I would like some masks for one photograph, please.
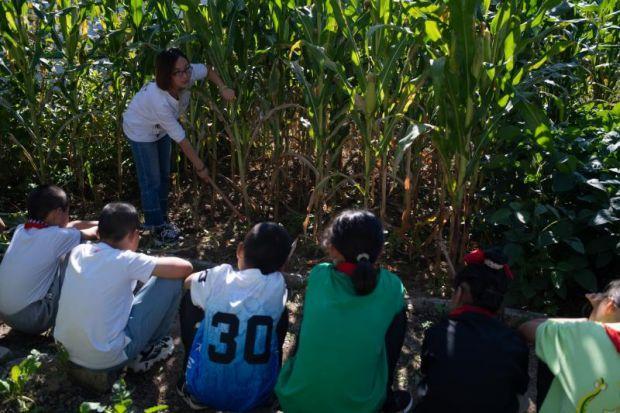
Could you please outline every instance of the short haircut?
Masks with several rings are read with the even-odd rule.
[[[509,280],[504,268],[495,269],[483,263],[479,264],[469,264],[456,274],[454,286],[456,290],[462,283],[467,283],[473,300],[472,305],[484,308],[493,312],[497,312],[501,307],[503,303],[505,295],[508,289]],[[496,264],[501,265],[507,264],[507,257],[497,248],[491,248],[484,251],[485,258]]]
[[[286,262],[292,247],[292,241],[290,236],[283,226],[273,222],[263,222],[257,224],[247,233],[243,242],[244,260],[246,267],[251,268],[258,268],[262,274],[266,275],[280,270]]]
[[[28,218],[30,219],[42,221],[46,219],[49,213],[58,208],[60,208],[66,212],[69,206],[69,201],[67,195],[64,190],[57,186],[48,184],[38,186],[33,192],[32,190],[27,199],[27,204]]]
[[[128,235],[140,227],[139,215],[135,207],[129,203],[117,202],[109,203],[103,208],[99,217],[98,226],[99,237],[103,240],[108,240],[116,242],[120,241]]]
[[[183,52],[177,48],[171,48],[159,53],[156,59],[156,83],[159,88],[163,90],[169,90],[171,86],[171,79],[174,68],[177,61],[181,57],[189,61]]]

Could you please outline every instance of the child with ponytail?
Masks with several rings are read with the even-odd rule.
[[[348,210],[343,212],[334,219],[324,236],[324,245],[333,262],[320,264],[311,270],[308,280],[302,321],[294,355],[284,365],[275,390],[284,412],[408,412],[413,401],[406,391],[392,391],[392,385],[396,364],[401,351],[406,329],[406,317],[403,284],[396,275],[376,266],[384,241],[382,223],[369,211]]]

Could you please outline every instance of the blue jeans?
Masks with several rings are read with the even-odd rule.
[[[154,142],[136,142],[129,139],[136,167],[141,195],[142,208],[145,218],[145,227],[150,228],[163,225],[167,221],[168,199],[170,174],[171,138],[167,135]]]
[[[128,322],[125,328],[125,335],[132,340],[124,349],[128,359],[120,365],[107,369],[111,371],[120,369],[133,360],[148,346],[155,343],[170,333],[171,327],[179,308],[179,304],[182,296],[182,280],[165,279],[152,276],[134,298]]]

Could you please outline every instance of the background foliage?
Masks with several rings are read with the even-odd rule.
[[[364,206],[377,210],[391,230],[395,251],[436,275],[442,272],[441,239],[452,262],[457,262],[468,247],[502,243],[518,277],[511,295],[513,304],[556,312],[570,308],[571,298],[620,275],[620,223],[618,56],[618,1],[505,0],[413,1],[357,0],[200,0],[6,0],[0,4],[0,184],[4,188],[0,211],[8,213],[22,208],[25,195],[36,182],[52,181],[69,189],[77,203],[98,209],[104,202],[120,198],[137,202],[132,160],[122,132],[121,117],[129,99],[153,76],[154,56],[165,47],[180,46],[194,62],[211,63],[237,92],[238,100],[226,106],[211,85],[199,85],[184,120],[190,140],[198,147],[218,185],[253,219],[272,218],[286,221],[291,229],[315,234],[331,213],[346,206]],[[175,154],[175,194],[190,203],[195,215],[205,214],[204,205],[226,209],[215,194],[201,186],[182,158]]]

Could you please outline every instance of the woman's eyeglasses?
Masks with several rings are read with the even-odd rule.
[[[190,76],[191,76],[192,72],[193,69],[191,65],[189,66],[188,66],[183,70],[176,70],[172,72],[172,75],[178,77],[185,75]]]

